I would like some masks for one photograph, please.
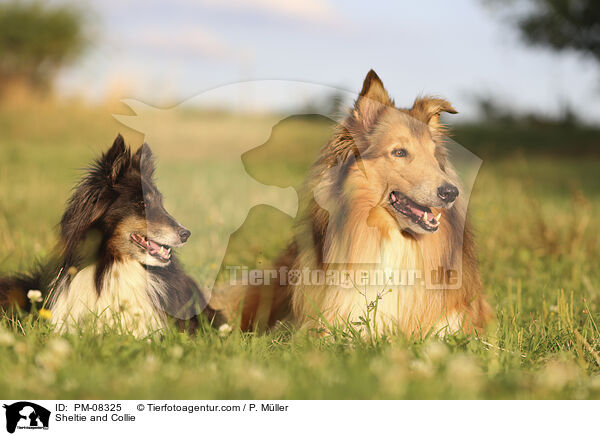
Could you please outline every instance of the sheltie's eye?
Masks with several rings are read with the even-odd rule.
[[[141,209],[146,209],[147,207],[147,203],[143,200],[142,200],[138,202],[138,207],[143,208]]]
[[[395,157],[406,157],[408,154],[407,150],[403,148],[397,148],[392,151],[392,155]]]

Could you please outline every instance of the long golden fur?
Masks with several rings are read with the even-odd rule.
[[[245,288],[241,314],[242,328],[272,326],[277,320],[290,319],[302,326],[321,328],[338,323],[365,324],[365,320],[378,332],[399,332],[418,335],[431,331],[443,334],[460,330],[471,331],[483,326],[492,312],[483,295],[471,233],[466,218],[466,200],[454,169],[448,159],[444,143],[446,128],[439,121],[440,112],[457,113],[447,100],[433,98],[418,98],[410,109],[397,109],[376,73],[370,70],[352,112],[340,124],[312,168],[307,178],[294,240],[274,267],[301,272],[304,279]],[[390,271],[417,271],[421,280],[389,282]],[[344,277],[351,277],[352,285],[339,281]],[[440,283],[430,279],[439,272]],[[373,277],[383,277],[383,281],[373,281]]]

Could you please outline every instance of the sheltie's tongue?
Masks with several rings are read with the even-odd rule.
[[[161,245],[145,236],[135,233],[131,233],[131,239],[144,249],[151,255],[161,260],[166,261],[170,260],[171,254],[171,247]]]
[[[435,216],[429,207],[420,205],[403,195],[397,191],[391,191],[389,198],[390,203],[394,208],[394,209],[410,219],[413,222],[421,227],[425,230],[432,232],[436,230],[439,226],[441,214]]]

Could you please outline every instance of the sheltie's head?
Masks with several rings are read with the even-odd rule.
[[[382,206],[395,218],[402,230],[408,230],[414,233],[431,233],[438,229],[443,210],[451,208],[460,193],[455,173],[447,160],[443,139],[444,129],[439,120],[440,112],[457,113],[448,101],[436,98],[418,98],[411,109],[397,109],[376,73],[371,70],[365,78],[362,90],[351,115],[344,126],[352,144],[354,154],[382,202]]]
[[[171,248],[183,245],[191,235],[190,231],[177,222],[165,209],[162,202],[162,196],[153,182],[154,165],[152,153],[148,145],[144,144],[132,155],[130,148],[126,147],[122,136],[118,135],[110,149],[97,160],[77,187],[69,202],[61,221],[61,235],[67,253],[72,253],[90,230],[100,231],[102,240],[101,255],[110,260],[120,260],[135,259],[144,265],[161,267],[169,265],[171,261]]]

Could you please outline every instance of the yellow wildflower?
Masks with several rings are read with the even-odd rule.
[[[52,315],[52,313],[50,310],[46,309],[40,309],[38,312],[39,317],[47,320],[51,319]]]

